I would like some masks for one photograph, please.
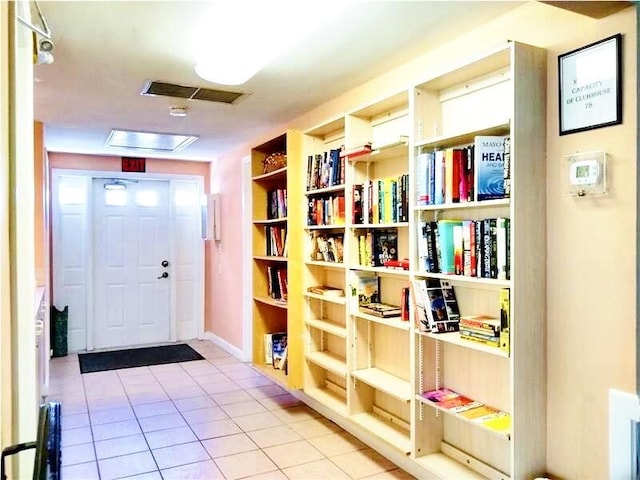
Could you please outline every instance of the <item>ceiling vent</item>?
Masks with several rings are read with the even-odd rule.
[[[169,83],[153,81],[148,81],[140,94],[150,96],[165,96],[186,99],[191,99],[230,104],[236,103],[239,99],[245,95],[244,93],[210,89],[180,85]]]

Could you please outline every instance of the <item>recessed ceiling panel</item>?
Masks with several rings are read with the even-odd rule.
[[[148,132],[113,129],[104,144],[109,147],[162,152],[175,152],[184,148],[197,140],[197,136],[181,134],[172,134]]]

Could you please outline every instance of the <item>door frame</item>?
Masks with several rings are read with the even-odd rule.
[[[176,259],[176,211],[171,200],[177,181],[192,181],[197,183],[200,199],[205,193],[205,177],[194,175],[151,173],[134,173],[114,171],[68,169],[60,168],[52,168],[51,183],[51,196],[52,222],[58,219],[59,208],[54,196],[58,191],[58,183],[60,176],[69,175],[84,177],[87,183],[87,196],[86,223],[87,227],[86,274],[86,306],[85,319],[86,351],[94,350],[94,324],[93,307],[94,285],[93,278],[94,272],[93,257],[94,253],[93,244],[93,179],[120,178],[129,180],[168,181],[170,202],[169,206],[170,228],[170,254],[172,259]],[[204,238],[201,247],[197,252],[199,268],[197,270],[198,296],[196,338],[203,338],[205,329],[204,307],[205,301],[205,291]],[[170,280],[170,342],[177,341],[177,294],[176,275],[171,275]],[[57,274],[54,268],[53,260],[55,255],[51,255],[52,294],[52,303]],[[54,241],[52,224],[51,233],[52,248]]]

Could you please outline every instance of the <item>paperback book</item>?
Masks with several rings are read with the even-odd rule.
[[[476,136],[474,143],[475,165],[476,169],[475,182],[476,199],[479,201],[504,198],[505,197],[504,184],[504,169],[505,137],[501,136]]]

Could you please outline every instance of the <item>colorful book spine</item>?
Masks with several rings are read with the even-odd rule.
[[[500,349],[508,354],[510,351],[510,322],[511,318],[510,307],[510,291],[508,288],[500,289],[500,319],[501,323],[500,340]]]
[[[437,222],[438,228],[438,234],[440,242],[440,247],[439,249],[441,262],[440,267],[440,272],[446,274],[456,274],[455,263],[454,228],[456,226],[460,226],[462,225],[461,221],[455,220],[440,220]]]

